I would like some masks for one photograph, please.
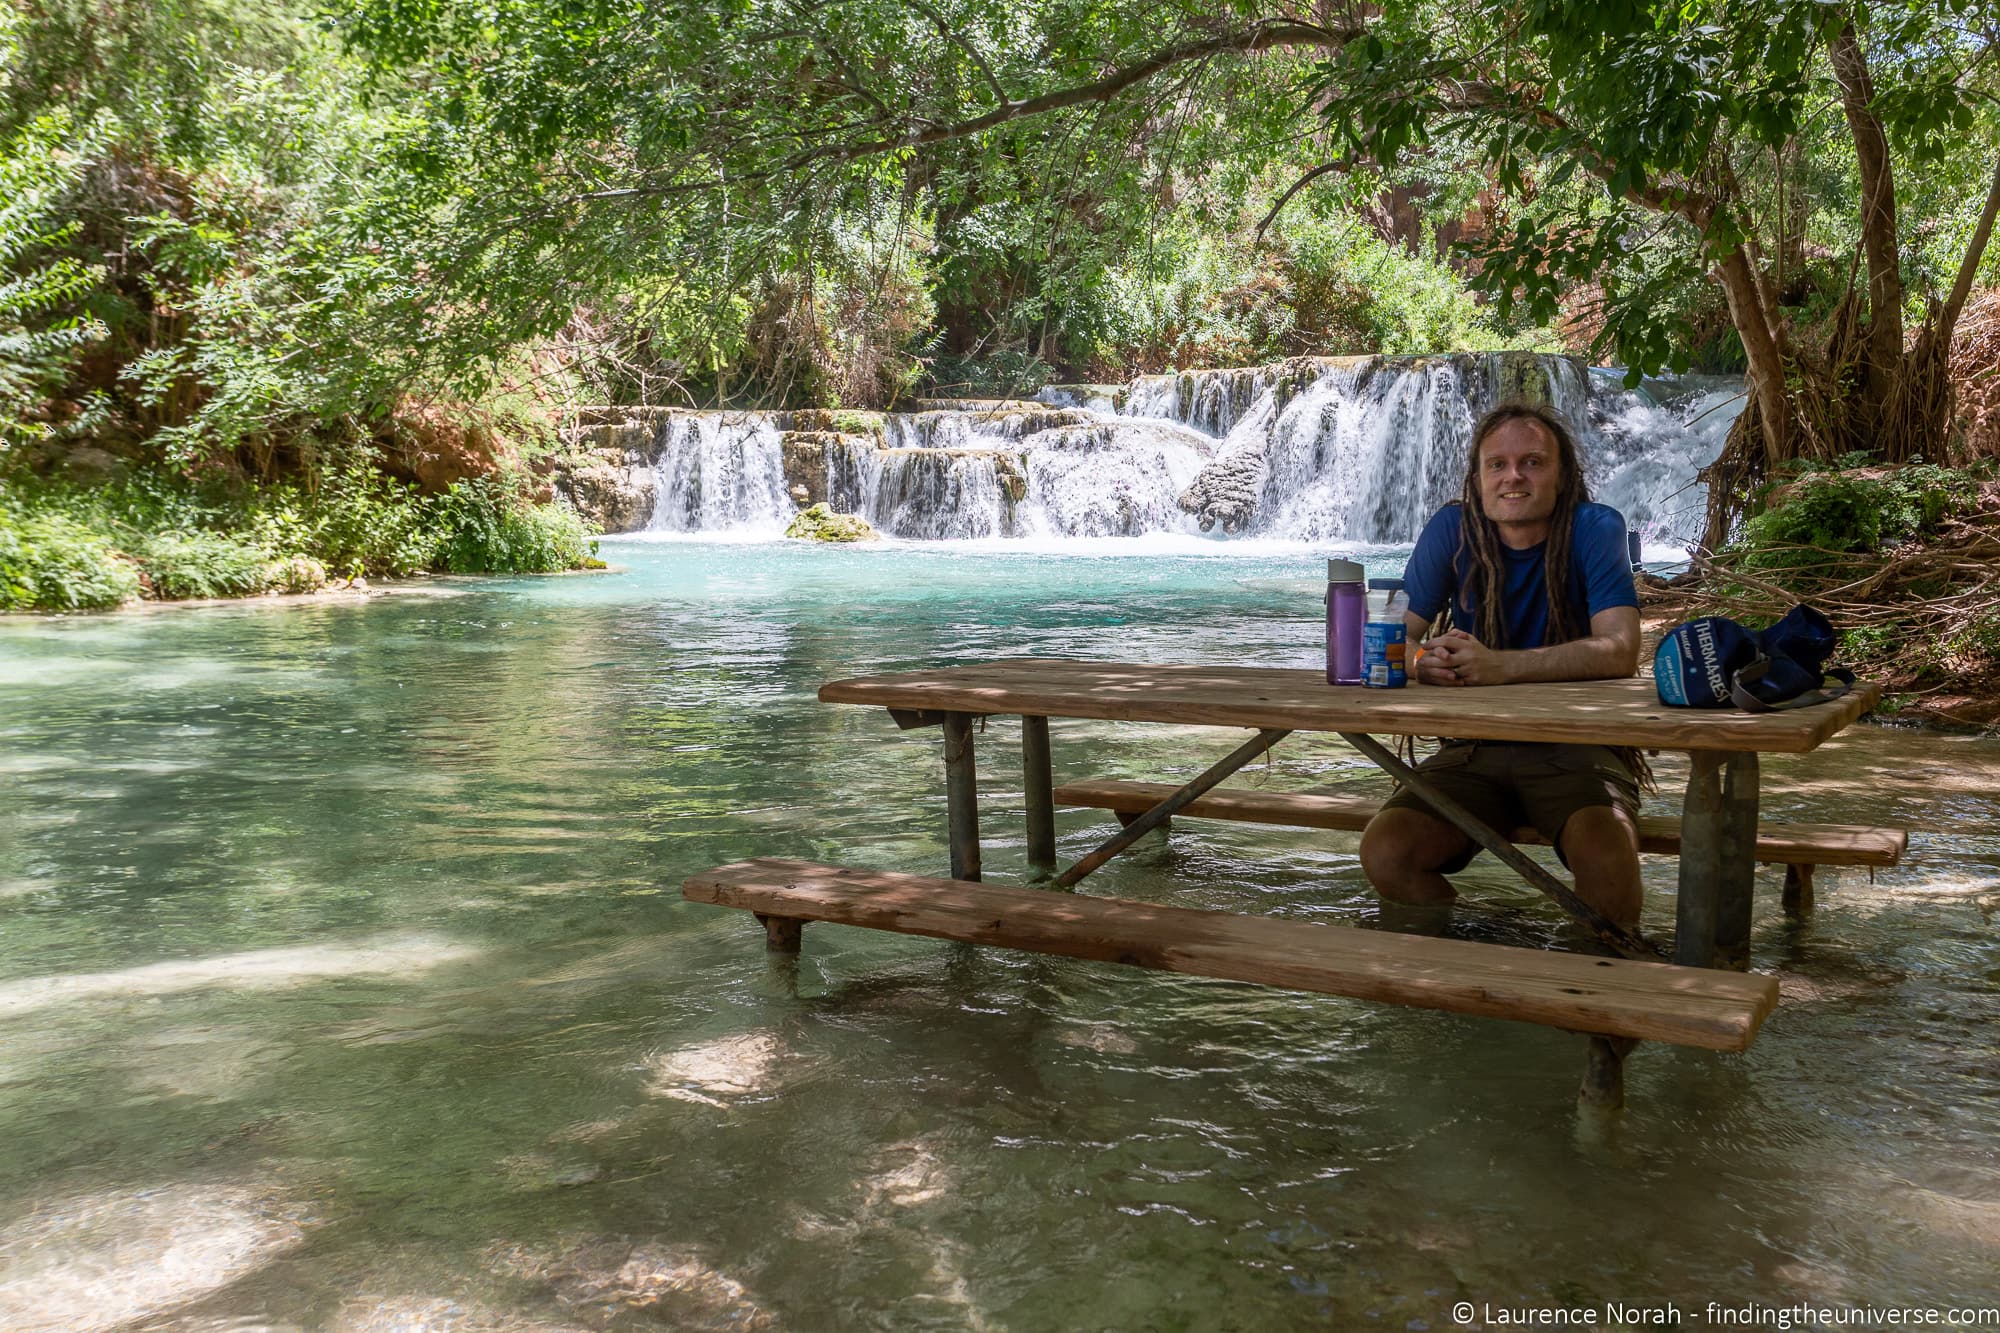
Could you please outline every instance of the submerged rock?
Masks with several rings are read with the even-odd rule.
[[[317,592],[328,586],[330,580],[325,564],[309,556],[293,556],[276,563],[271,572],[273,585],[282,593],[295,594]]]
[[[799,513],[786,530],[785,537],[830,542],[878,541],[879,535],[866,520],[856,515],[832,513],[825,504],[815,504]]]

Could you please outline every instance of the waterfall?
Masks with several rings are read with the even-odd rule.
[[[1595,388],[1597,405],[1587,442],[1590,456],[1587,474],[1595,498],[1620,510],[1650,548],[1670,548],[1675,555],[1701,536],[1706,515],[1707,489],[1694,474],[1717,458],[1745,401],[1745,389],[1739,376],[1686,376],[1648,383],[1644,392],[1624,392],[1621,379],[1612,378],[1604,388]]]
[[[656,503],[648,530],[658,532],[721,531],[770,528],[781,531],[795,509],[788,496],[782,462],[780,433],[769,413],[688,412],[670,414],[660,425],[660,451],[654,467]]]
[[[916,411],[889,414],[665,411],[651,427],[650,457],[631,464],[650,470],[655,499],[649,531],[778,534],[804,501],[863,516],[887,535],[914,540],[1224,534],[1283,541],[1408,544],[1437,507],[1458,495],[1472,423],[1497,400],[1524,395],[1551,403],[1577,427],[1594,497],[1621,510],[1655,550],[1683,544],[1699,532],[1705,501],[1695,473],[1715,457],[1741,404],[1740,380],[1690,377],[1626,389],[1620,377],[1559,356],[1504,354],[1302,359],[1262,367],[1143,376],[1126,386],[1053,386],[1032,401],[922,402]]]

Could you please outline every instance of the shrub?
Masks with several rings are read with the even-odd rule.
[[[64,514],[22,512],[0,504],[0,609],[68,610],[113,607],[139,596],[141,587],[138,571],[105,535]]]
[[[1963,511],[1976,502],[1980,491],[1975,478],[1966,472],[1933,464],[1915,464],[1894,469],[1882,479],[1885,496],[1883,519],[1883,540],[1894,541],[1935,534],[1944,516]]]
[[[308,555],[326,568],[349,575],[398,576],[419,573],[433,567],[441,535],[432,502],[427,502],[413,486],[392,480],[359,458],[324,473],[313,492],[285,486],[265,493],[258,514],[256,531],[275,552]]]
[[[281,591],[290,594],[311,593],[326,587],[329,582],[328,572],[323,562],[308,556],[292,556],[274,563],[272,567],[272,583]]]
[[[1883,538],[1883,512],[1891,498],[1888,488],[1876,480],[1829,473],[1812,473],[1792,485],[1775,504],[1748,519],[1738,545],[1745,553],[1745,569],[1793,569],[1826,564],[1827,552],[1860,554],[1878,550]]]
[[[453,573],[542,573],[582,567],[597,551],[588,526],[572,511],[554,504],[532,504],[508,481],[482,478],[457,482],[436,502],[440,532],[435,565]]]
[[[2000,611],[1989,608],[1978,613],[1960,630],[1945,643],[1946,651],[1980,664],[1992,664],[2000,661]]]
[[[1872,553],[1897,543],[1936,536],[1945,517],[1975,509],[1980,499],[1979,477],[1968,471],[1921,463],[1890,469],[1883,468],[1868,454],[1849,454],[1829,463],[1796,465],[1793,479],[1767,489],[1760,499],[1763,509],[1746,520],[1737,548],[1745,553],[1744,569],[1796,569],[1829,563],[1823,552],[1858,555]]]
[[[233,535],[196,529],[148,534],[138,545],[137,559],[159,598],[212,598],[247,595],[265,590],[277,581],[270,553],[258,543]]]

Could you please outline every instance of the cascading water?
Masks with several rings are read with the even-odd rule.
[[[770,414],[693,412],[668,416],[660,425],[662,447],[655,465],[657,499],[648,530],[658,532],[722,531],[774,527],[780,531],[795,510],[787,493],[782,464],[780,432]]]
[[[1385,373],[1374,367],[1338,367],[1309,386],[1287,405],[1270,431],[1261,501],[1247,530],[1254,535],[1309,540],[1336,538],[1374,543],[1412,543],[1433,511],[1459,493],[1474,413],[1460,368],[1448,362],[1418,374]]]
[[[1620,509],[1655,550],[1683,544],[1699,531],[1705,499],[1695,474],[1717,454],[1742,401],[1736,380],[1688,378],[1626,391],[1619,377],[1558,356],[1493,355],[1303,360],[1256,368],[1142,377],[1126,387],[1068,386],[1043,391],[1040,402],[924,403],[922,411],[882,415],[668,412],[652,430],[653,531],[779,533],[806,499],[863,516],[887,535],[920,540],[1004,537],[1095,537],[1215,531],[1268,540],[1400,544],[1412,542],[1431,512],[1458,493],[1472,423],[1492,403],[1523,394],[1549,401],[1579,429],[1594,497]]]
[[[1647,394],[1626,393],[1616,380],[1612,391],[1598,394],[1604,410],[1592,415],[1587,475],[1595,498],[1620,510],[1650,547],[1669,548],[1677,555],[1700,537],[1706,516],[1707,489],[1695,476],[1720,454],[1730,429],[1745,403],[1741,378],[1721,376],[1688,376],[1649,384]]]

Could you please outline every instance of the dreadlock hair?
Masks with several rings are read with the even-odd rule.
[[[1459,603],[1476,607],[1475,637],[1491,648],[1510,649],[1501,594],[1504,586],[1502,543],[1497,525],[1485,514],[1480,489],[1480,463],[1483,441],[1508,422],[1527,420],[1538,424],[1555,444],[1561,480],[1544,555],[1545,588],[1549,610],[1546,644],[1564,643],[1587,635],[1589,626],[1580,623],[1571,599],[1571,536],[1578,507],[1590,500],[1578,449],[1566,421],[1551,409],[1521,401],[1509,401],[1489,410],[1475,425],[1461,498],[1462,514],[1459,549],[1454,564],[1461,581]]]

